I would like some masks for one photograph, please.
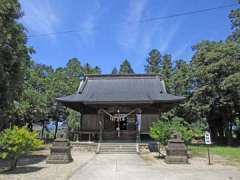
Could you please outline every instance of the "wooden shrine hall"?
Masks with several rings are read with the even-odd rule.
[[[186,98],[179,96],[175,96],[167,93],[164,82],[159,75],[133,74],[128,75],[89,75],[83,76],[76,94],[68,96],[57,98],[57,100],[67,107],[80,112],[81,113],[80,128],[79,134],[81,135],[79,140],[85,140],[89,138],[89,140],[135,140],[139,141],[144,137],[149,136],[149,130],[153,122],[158,120],[161,113],[167,111],[175,105],[183,101]]]

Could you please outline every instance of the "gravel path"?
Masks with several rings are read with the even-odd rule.
[[[84,167],[78,169],[70,178],[70,180],[76,180],[80,179],[85,180],[146,180],[158,180],[156,179],[165,180],[240,180],[240,171],[236,168],[232,166],[222,165],[216,164],[209,166],[205,158],[194,158],[189,162],[192,164],[182,165],[170,165],[166,164],[161,160],[154,159],[152,155],[146,155],[141,156],[132,154],[133,155],[121,155],[102,154],[98,155]]]
[[[83,166],[95,156],[95,153],[84,153],[74,152],[73,150],[72,155],[74,159],[75,160],[71,163],[67,164],[46,164],[45,158],[40,161],[39,159],[33,158],[32,160],[37,162],[32,164],[28,164],[28,160],[24,160],[24,159],[19,163],[22,164],[26,164],[28,165],[20,166],[15,170],[8,173],[0,174],[0,180],[65,180],[69,178],[74,172],[76,169]]]
[[[240,180],[240,170],[236,167],[227,165],[224,160],[220,158],[215,160],[213,165],[207,165],[207,159],[202,157],[196,157],[191,159],[189,165],[170,165],[166,164],[161,160],[156,159],[152,154],[139,155],[133,154],[98,154],[86,152],[86,153],[74,151],[72,153],[75,162],[67,164],[46,164],[45,159],[46,158],[36,157],[31,158],[31,164],[29,163],[29,159],[22,160],[19,167],[14,171],[0,175],[0,180],[63,180],[67,179],[74,180],[144,180],[154,180],[158,179],[163,180]]]

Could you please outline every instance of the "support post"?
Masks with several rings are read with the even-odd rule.
[[[102,139],[103,133],[103,125],[102,118],[101,113],[102,115],[102,111],[101,108],[98,112],[99,126],[99,142],[102,142],[103,138]]]
[[[136,116],[137,122],[137,143],[140,143],[141,141],[140,137],[141,131],[142,118],[141,109],[138,109],[137,112]]]

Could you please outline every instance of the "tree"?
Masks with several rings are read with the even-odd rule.
[[[93,72],[93,74],[101,74],[101,68],[99,66],[95,66]]]
[[[229,18],[232,24],[232,28],[233,32],[232,33],[228,38],[229,39],[235,42],[236,42],[240,43],[240,8],[236,8],[238,9],[231,10],[230,15],[229,13]],[[238,3],[240,3],[240,0],[238,0]]]
[[[68,62],[65,69],[68,77],[71,78],[80,76],[78,75],[83,72],[83,67],[82,69],[80,61],[76,58],[70,58]]]
[[[16,168],[17,162],[20,157],[29,153],[30,153],[30,151],[34,150],[42,144],[42,143],[43,142],[38,139],[38,134],[35,132],[31,132],[29,131],[25,128],[19,128],[15,126],[15,127],[7,129],[0,133],[1,138],[0,139],[0,149],[1,147],[0,156],[1,158],[10,160],[10,170],[12,170]]]
[[[147,61],[147,65],[145,65],[145,72],[148,74],[153,74],[157,73],[156,74],[160,73],[161,67],[161,65],[162,57],[160,53],[157,49],[154,49],[150,51],[146,60]]]
[[[2,0],[0,4],[0,103],[0,120],[1,118],[0,126],[0,130],[7,127],[6,117],[7,111],[10,111],[14,101],[18,99],[22,91],[22,87],[25,75],[25,70],[29,62],[30,56],[29,54],[34,51],[32,49],[28,48],[26,44],[27,40],[24,27],[22,25],[18,20],[22,15],[20,4],[17,0]]]
[[[50,78],[52,75],[54,71],[52,67],[47,65],[37,64],[33,61],[31,61],[29,66],[26,70],[26,75],[25,80],[23,84],[24,89],[19,99],[15,104],[14,113],[15,119],[17,120],[22,118],[24,121],[24,123],[28,123],[29,130],[32,130],[33,125],[32,125],[34,121],[36,123],[40,121],[42,122],[47,118],[48,104],[52,99],[51,94],[48,88],[49,84],[51,84],[51,82]],[[16,122],[12,124],[19,126],[20,124]],[[21,109],[21,113],[19,113],[19,109]]]
[[[185,61],[183,60],[178,60],[174,63],[176,64],[174,68],[172,70],[171,83],[170,91],[172,94],[179,95],[189,96],[191,94],[191,90],[192,86],[191,79],[192,75],[190,74],[192,73],[191,69],[191,65]]]
[[[158,141],[163,145],[166,145],[168,140],[170,136],[170,132],[169,129],[170,125],[169,122],[165,122],[165,121],[160,120],[155,122],[154,122],[152,126],[151,128],[150,126],[150,136],[154,139]]]
[[[120,66],[119,74],[134,74],[134,70],[132,69],[131,65],[127,59],[126,58]]]
[[[74,130],[80,128],[80,113],[76,111],[68,109],[68,113],[69,113],[67,120],[68,118],[68,127],[69,127]]]
[[[201,137],[202,135],[202,130],[198,128],[195,128],[191,127],[189,123],[185,122],[183,118],[177,116],[171,111],[170,111],[162,114],[159,120],[154,123],[153,124],[150,129],[150,136],[156,140],[160,141],[163,145],[166,145],[171,134],[172,129],[174,129],[179,133],[181,134],[182,138],[186,144],[189,144],[193,138],[194,137]]]
[[[183,118],[184,120],[185,121],[189,123],[194,127],[202,128],[206,127],[206,121],[203,120],[200,115],[200,112],[195,104],[192,103],[188,100],[192,97],[193,91],[193,81],[194,77],[192,73],[192,65],[189,63],[183,60],[176,60],[175,65],[172,70],[172,74],[170,80],[170,86],[169,91],[170,89],[171,94],[182,96],[183,96],[187,99],[184,102],[176,106],[172,111],[175,115],[176,116]]]
[[[118,74],[118,71],[116,67],[115,66],[112,70],[111,74],[115,75]]]
[[[172,64],[171,55],[167,54],[163,56],[162,59],[161,64],[161,68],[160,73],[162,77],[165,82],[166,86],[166,89],[169,90],[171,86],[172,81],[171,83],[172,69]]]
[[[189,103],[195,105],[200,113],[202,117],[206,118],[213,137],[214,138],[220,137],[222,140],[227,137],[228,143],[231,143],[232,137],[232,126],[235,122],[234,123],[234,119],[239,116],[240,108],[240,80],[239,82],[240,73],[240,49],[239,45],[230,41],[226,42],[218,42],[204,41],[194,46],[195,53],[193,57],[191,62],[193,70],[194,81],[193,82],[194,87],[193,88],[194,91]]]

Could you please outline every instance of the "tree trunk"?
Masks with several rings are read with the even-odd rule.
[[[29,131],[31,131],[32,133],[33,129],[33,125],[32,122],[29,122],[27,128],[28,126]]]
[[[232,132],[232,124],[230,121],[229,123],[227,135],[227,143],[228,145],[232,145],[233,141]]]
[[[45,121],[43,119],[42,124],[42,128],[41,135],[41,139],[43,139],[44,135],[44,133]]]
[[[59,120],[56,120],[55,127],[54,139],[56,139],[58,127],[58,124]]]
[[[9,170],[13,170],[16,169],[17,163],[17,159],[15,158],[11,159],[10,160],[10,165]]]

